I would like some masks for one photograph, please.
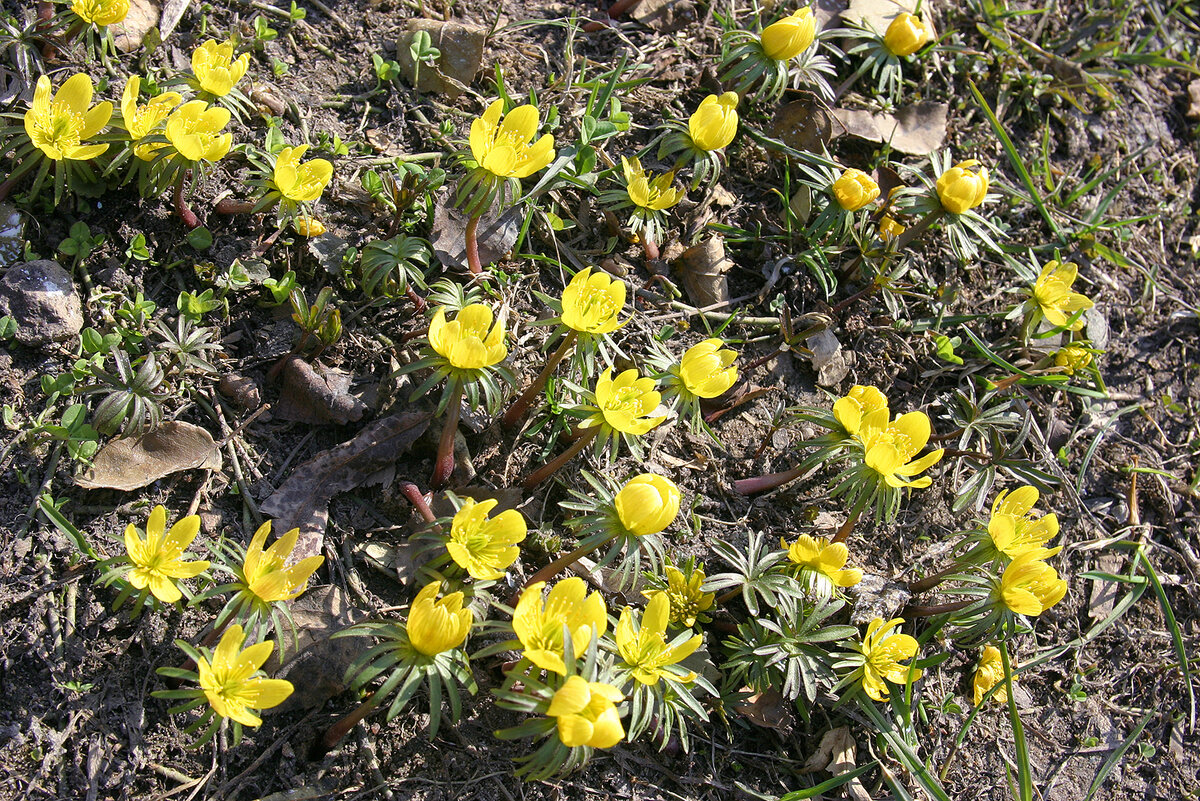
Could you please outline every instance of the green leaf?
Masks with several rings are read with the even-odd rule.
[[[211,233],[206,227],[201,226],[187,233],[185,238],[188,244],[196,250],[201,251],[207,250],[211,246],[213,241]]]

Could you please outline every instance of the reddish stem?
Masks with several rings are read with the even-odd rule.
[[[756,494],[777,488],[799,477],[803,472],[799,468],[740,480],[734,482],[734,490],[740,494],[745,495]]]
[[[908,592],[915,595],[929,590],[935,587],[939,584],[947,577],[957,572],[962,567],[957,563],[955,563],[921,580],[910,582],[907,585]]]
[[[614,535],[594,545],[579,547],[565,555],[561,556],[549,564],[541,568],[524,583],[522,590],[540,582],[548,581],[559,573],[568,568],[581,558],[602,547],[613,539]],[[520,594],[510,600],[510,605],[515,607]]]
[[[537,470],[527,478],[521,487],[528,492],[551,476],[559,469],[578,454],[581,450],[595,438],[599,432],[601,426],[595,426],[588,429],[577,439],[571,444],[569,448],[557,457]]]
[[[414,482],[401,480],[399,484],[401,492],[427,523],[431,523],[435,522],[436,518],[429,505],[428,500]]]
[[[320,739],[314,742],[310,754],[311,758],[318,758],[333,748],[355,725],[361,721],[377,707],[381,699],[377,700],[373,694],[349,714],[332,725]]]
[[[839,529],[831,540],[832,543],[837,543],[844,542],[848,537],[861,514],[862,507],[858,506],[851,514]]]
[[[191,210],[187,204],[183,196],[184,183],[189,171],[185,170],[180,176],[176,183],[174,190],[174,203],[177,213],[185,225],[190,230],[194,230],[202,225],[201,221]]]
[[[478,249],[477,234],[477,228],[481,217],[477,215],[471,218],[466,225],[465,234],[465,253],[470,271],[473,274],[477,275],[482,273],[482,267],[480,260]]]
[[[219,214],[230,216],[244,214],[248,214],[253,211],[255,204],[249,201],[234,199],[236,198],[222,198],[214,207],[214,211]]]
[[[645,256],[647,261],[654,261],[660,259],[660,251],[656,242],[648,238],[643,238],[642,243]]]
[[[407,297],[413,305],[415,310],[419,314],[425,311],[426,305],[426,301],[413,290],[411,286],[406,286],[406,295]]]
[[[463,394],[463,386],[461,382],[456,382],[443,424],[443,428],[439,442],[439,447],[430,482],[431,489],[440,489],[444,487],[452,475],[455,463],[454,451],[455,435],[457,431]]]
[[[556,350],[551,354],[543,368],[535,379],[511,405],[502,418],[503,427],[510,428],[516,425],[523,419],[535,397],[542,392],[548,382],[550,376],[575,343],[578,335],[576,331],[570,329]]]
[[[914,617],[931,617],[960,611],[974,604],[978,603],[978,599],[972,598],[963,600],[934,605],[924,606],[909,605],[902,614],[905,619],[910,619]]]

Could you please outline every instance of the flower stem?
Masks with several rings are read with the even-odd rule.
[[[798,467],[792,470],[762,475],[740,480],[734,482],[734,490],[740,494],[745,495],[756,494],[777,488],[799,477],[802,472]]]
[[[895,242],[895,250],[900,251],[907,247],[911,242],[925,232],[931,225],[942,217],[946,213],[944,209],[939,208],[930,212],[917,223],[902,232]]]
[[[477,275],[482,273],[482,268],[479,257],[477,237],[477,229],[480,219],[480,214],[470,218],[465,229],[465,253],[469,268],[471,273]]]
[[[451,477],[455,463],[454,450],[455,434],[457,430],[463,394],[463,384],[456,381],[446,413],[433,472],[430,481],[431,489],[442,489]]]
[[[974,604],[978,603],[978,599],[971,598],[957,601],[934,605],[924,606],[909,605],[904,611],[903,615],[907,620],[916,617],[929,617],[956,612],[965,609]]]
[[[399,485],[401,492],[427,523],[435,523],[436,517],[432,511],[427,500],[416,484],[410,481],[400,481]]]
[[[314,743],[311,755],[318,757],[329,751],[356,725],[379,706],[380,700],[374,694],[350,713],[332,725],[319,740]]]
[[[862,509],[865,504],[859,504],[852,511],[847,519],[831,539],[831,543],[837,543],[844,542],[848,537],[861,514]]]
[[[176,211],[188,229],[193,230],[201,226],[202,224],[198,217],[191,210],[188,206],[183,196],[183,191],[185,180],[189,173],[185,169],[180,175],[174,188],[174,203]]]
[[[248,214],[253,211],[255,204],[249,201],[235,199],[233,198],[222,198],[214,207],[214,211],[219,214],[230,216],[244,214]]]
[[[959,563],[954,563],[949,566],[920,580],[907,583],[907,590],[914,595],[920,593],[927,591],[935,587],[939,584],[947,577],[958,571],[961,567]]]
[[[559,469],[578,454],[582,449],[596,437],[600,429],[599,425],[588,429],[577,439],[571,444],[569,448],[557,457],[537,470],[527,478],[521,487],[527,492],[551,476]]]
[[[526,581],[522,589],[539,582],[547,581],[576,562],[581,558],[602,547],[616,537],[614,533],[596,544],[581,546],[567,554],[558,558],[549,564],[541,568]]]
[[[576,331],[570,329],[557,349],[550,355],[545,365],[536,378],[510,406],[502,418],[503,427],[510,428],[514,426],[526,415],[533,400],[545,387],[550,376],[575,343],[578,335]]]
[[[643,237],[642,242],[644,253],[647,261],[654,261],[660,259],[660,251],[656,242],[652,239],[647,237]]]

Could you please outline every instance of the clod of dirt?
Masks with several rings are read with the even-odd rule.
[[[850,622],[855,625],[867,624],[878,617],[887,620],[894,618],[909,602],[912,596],[905,587],[882,576],[864,573],[860,582],[846,590],[853,602],[853,609]]]
[[[25,223],[23,215],[13,206],[7,203],[0,203],[0,267],[5,267],[17,260],[22,253]]]
[[[286,643],[285,661],[280,667],[278,650],[272,654],[263,669],[276,678],[289,680],[294,688],[293,694],[282,704],[265,712],[275,714],[319,706],[346,689],[345,677],[348,669],[371,645],[371,639],[366,637],[343,637],[331,640],[332,635],[364,619],[367,613],[356,608],[344,592],[335,585],[313,588],[291,604],[290,612],[296,628],[294,636],[289,627],[284,625],[282,638]]]
[[[819,154],[826,152],[834,131],[833,120],[826,105],[821,99],[811,92],[801,92],[801,98],[782,105],[776,113],[770,128],[771,136],[798,151]]]
[[[673,32],[696,20],[696,7],[690,0],[640,0],[630,12],[630,16],[638,22],[660,32]]]
[[[419,19],[411,19],[397,41],[397,60],[406,79],[421,92],[440,92],[452,100],[461,95],[479,70],[482,61],[487,32],[483,28],[458,23]],[[412,56],[411,46],[418,31],[428,31],[432,45],[442,53],[434,64],[422,63],[418,67]]]
[[[812,354],[811,358],[813,366],[818,372],[817,382],[820,386],[829,387],[838,386],[849,372],[849,365],[836,336],[830,329],[824,329],[810,336],[806,343]]]
[[[1190,82],[1187,88],[1189,102],[1189,106],[1186,112],[1186,116],[1191,119],[1200,119],[1200,78]]]
[[[288,356],[282,372],[282,385],[276,414],[280,419],[313,424],[331,423],[341,425],[361,420],[367,411],[366,404],[348,393],[351,376],[343,372],[312,365],[299,356]]]
[[[148,32],[158,24],[160,19],[160,4],[154,0],[130,0],[128,13],[122,21],[109,26],[109,31],[113,34],[116,47],[123,53],[131,52],[141,46]]]
[[[82,304],[70,274],[52,260],[38,260],[18,264],[7,271],[0,283],[0,316],[11,315],[18,325],[15,336],[19,342],[32,346],[73,339],[79,335],[83,325]]]
[[[791,704],[777,691],[772,689],[762,693],[751,694],[746,701],[735,705],[734,709],[751,723],[761,727],[774,729],[785,736],[790,735],[795,725],[795,719],[790,709]],[[742,691],[750,691],[748,687]]]
[[[86,489],[113,489],[129,491],[143,487],[174,473],[197,468],[219,470],[222,466],[220,451],[209,432],[202,428],[183,421],[167,421],[153,431],[138,437],[113,440],[101,448],[96,455],[92,465],[84,474],[76,478],[76,484]]]
[[[328,519],[328,504],[336,494],[352,490],[372,480],[376,473],[394,464],[426,430],[430,421],[429,413],[406,412],[378,420],[365,428],[352,440],[322,452],[297,468],[292,474],[261,506],[262,512],[274,518],[276,531],[300,530],[298,541],[288,563],[293,565],[304,557],[321,554],[325,529]]]
[[[683,284],[694,306],[702,308],[727,302],[730,298],[726,273],[734,266],[726,255],[723,240],[717,236],[711,236],[701,243],[686,250],[679,259],[678,264],[682,272]]]
[[[945,144],[948,108],[947,104],[929,101],[922,101],[899,109],[895,114],[852,109],[833,109],[833,116],[844,127],[845,133],[874,142],[889,143],[893,150],[912,155],[925,155],[941,148]]]
[[[243,410],[252,410],[261,405],[261,395],[257,384],[252,378],[232,373],[223,376],[218,383],[217,389],[224,396],[228,398],[238,407]]]
[[[467,269],[465,253],[465,232],[468,218],[450,205],[449,192],[441,195],[435,209],[431,241],[436,255],[445,269],[463,271]],[[486,266],[505,257],[515,244],[523,221],[523,212],[521,206],[514,206],[497,216],[489,214],[482,217],[477,228],[477,243],[481,266]]]

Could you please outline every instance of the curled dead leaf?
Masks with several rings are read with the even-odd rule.
[[[102,488],[129,491],[143,487],[174,473],[198,468],[218,470],[223,466],[219,450],[208,430],[182,421],[167,421],[153,431],[138,437],[113,440],[100,449],[88,470],[76,479],[76,485],[88,489]]]
[[[310,424],[332,423],[342,425],[361,420],[367,411],[366,404],[348,393],[351,377],[346,373],[314,366],[298,356],[288,356],[282,372],[282,386],[276,414],[281,419]]]
[[[790,708],[790,703],[777,691],[772,689],[765,692],[751,694],[746,701],[735,705],[734,709],[754,725],[773,729],[787,736],[794,729],[795,720]],[[749,691],[750,687],[742,690]]]
[[[911,155],[925,155],[941,148],[945,144],[948,109],[947,104],[930,101],[923,101],[900,108],[894,113],[839,108],[832,111],[833,117],[839,122],[844,133],[874,142],[889,143],[894,150]]]
[[[727,302],[730,298],[726,274],[732,266],[732,262],[727,258],[722,238],[715,236],[710,236],[701,243],[686,250],[679,259],[678,263],[682,272],[683,284],[693,304],[699,309]]]

